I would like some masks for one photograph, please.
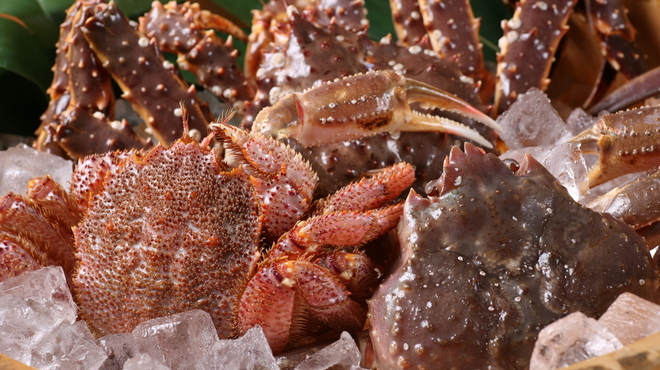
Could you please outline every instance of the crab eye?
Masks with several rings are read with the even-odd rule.
[[[503,160],[504,165],[508,168],[513,172],[515,173],[516,172],[520,169],[520,165],[519,164],[516,160],[511,158],[508,158]]]

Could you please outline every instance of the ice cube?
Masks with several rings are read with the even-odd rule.
[[[101,370],[121,370],[127,360],[134,357],[139,354],[138,346],[135,338],[132,333],[120,333],[118,334],[112,334],[99,338],[98,342],[104,349],[108,357],[101,367]]]
[[[256,326],[251,329],[243,336],[234,340],[221,340],[217,343],[212,355],[205,367],[209,369],[268,369],[277,370],[279,369],[263,331],[260,326]]]
[[[43,369],[97,369],[106,358],[105,352],[97,343],[84,322],[75,322],[77,309],[69,291],[63,271],[61,267],[46,267],[41,269],[8,279],[0,283],[0,351],[5,354],[23,363]]]
[[[568,129],[574,136],[580,133],[589,128],[598,121],[598,117],[594,117],[580,108],[575,108],[570,114],[566,120],[566,124]]]
[[[331,368],[338,370],[343,370],[360,369],[359,365],[361,357],[360,352],[353,338],[347,332],[343,332],[339,340],[322,349],[305,360],[296,366],[294,370],[311,370]]]
[[[615,351],[623,347],[620,340],[596,320],[588,317],[579,312],[575,312],[547,326],[539,333],[530,362],[530,370],[555,369]]]
[[[530,147],[508,151],[500,156],[500,159],[513,159],[519,162],[523,160],[525,154],[529,154],[539,162],[566,188],[573,199],[578,200],[585,196],[589,190],[586,164],[578,143],[565,142],[560,144]]]
[[[170,368],[158,361],[154,359],[146,353],[142,353],[126,361],[123,367],[123,370],[170,370]]]
[[[625,345],[641,339],[660,331],[660,305],[651,302],[641,298],[631,293],[622,293],[600,318],[598,322],[605,327],[616,336]]]
[[[60,266],[49,266],[8,279],[0,283],[0,299],[12,296],[15,297],[28,300],[28,302],[43,302],[48,307],[48,315],[53,317],[53,327],[63,321],[74,322],[77,316],[77,307],[70,293],[63,270]],[[11,310],[11,307],[3,306],[0,310]],[[4,321],[4,315],[0,315],[0,321]]]
[[[49,175],[65,188],[67,188],[73,171],[73,162],[49,153],[38,151],[25,145],[20,145],[0,152],[0,197],[10,191],[19,194],[24,194],[26,190],[27,182],[33,178],[45,175]]]
[[[528,147],[556,144],[568,140],[573,136],[558,113],[552,106],[546,95],[538,89],[532,87],[527,93],[520,95],[510,108],[497,119],[498,124],[502,127],[503,132],[501,136],[509,149],[518,149]]]
[[[70,369],[78,369],[83,370],[94,369],[98,369],[105,360],[107,356],[104,350],[98,343],[92,334],[84,321],[78,321],[73,324],[64,321],[47,335],[42,336],[40,340],[33,345],[31,351],[31,358],[29,365],[43,370]]]
[[[193,310],[146,321],[138,325],[132,332],[135,339],[138,352],[148,354],[154,359],[173,369],[206,369],[206,361],[208,354],[212,353],[218,342],[217,332],[210,316],[207,312],[200,310]]]

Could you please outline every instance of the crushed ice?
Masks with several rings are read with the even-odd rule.
[[[261,328],[257,326],[238,339],[232,340],[219,340],[210,315],[204,311],[194,310],[146,321],[137,326],[131,333],[111,334],[96,340],[83,320],[77,320],[77,307],[72,298],[62,268],[50,266],[0,282],[0,353],[39,369],[101,369],[105,370],[134,369],[280,369]],[[342,369],[359,369],[360,353],[352,337],[344,332],[340,339],[317,352],[309,354],[293,365],[298,370],[325,368]]]

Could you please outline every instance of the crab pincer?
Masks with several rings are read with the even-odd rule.
[[[437,108],[456,113],[475,120],[499,132],[500,128],[491,118],[462,100],[441,90],[421,82],[406,78],[390,70],[355,75],[336,80],[301,93],[292,93],[283,98],[271,107],[263,109],[256,118],[252,130],[277,136],[293,137],[306,146],[360,138],[384,132],[411,131],[432,131],[459,135],[490,149],[494,146],[476,131],[462,124],[447,118],[420,113],[412,109],[411,103],[418,103],[423,107]]]
[[[593,187],[615,178],[629,173],[640,172],[657,168],[660,164],[658,137],[660,133],[660,108],[649,106],[616,113],[604,116],[594,125],[570,140],[579,143],[584,154],[593,154],[598,156],[598,162],[588,170],[589,186]]]

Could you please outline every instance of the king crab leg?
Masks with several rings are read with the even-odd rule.
[[[598,155],[598,162],[588,171],[589,186],[593,187],[625,174],[650,170],[656,168],[660,165],[658,138],[660,134],[660,107],[645,107],[603,116],[595,125],[570,140],[579,143],[583,153]]]
[[[407,46],[414,45],[418,45],[427,34],[422,17],[418,1],[396,0],[390,0],[390,9],[391,7],[394,26],[397,37],[400,43]]]
[[[296,138],[303,146],[309,146],[364,137],[387,131],[393,132],[408,131],[429,131],[444,132],[462,136],[491,149],[492,144],[477,132],[459,123],[446,118],[423,114],[412,110],[410,104],[418,101],[423,107],[433,107],[457,113],[475,120],[499,132],[499,126],[485,114],[461,100],[443,91],[421,82],[405,78],[390,70],[350,76],[301,93],[292,93],[280,100],[276,105],[262,110],[255,120],[253,131],[268,133],[275,136],[284,136]],[[357,89],[353,85],[362,87]]]
[[[620,1],[616,0],[601,1],[599,0],[585,0],[587,14],[597,36],[600,40],[603,53],[615,70],[622,72],[625,77],[629,79],[636,77],[646,71],[647,67],[633,43],[635,36],[635,31],[627,16],[627,12]]]
[[[537,87],[544,91],[549,82],[548,77],[551,65],[560,40],[567,30],[566,23],[576,2],[575,0],[549,1],[523,0],[516,4],[516,10],[512,19],[502,23],[504,35],[500,40],[500,47],[501,51],[498,57],[497,79],[494,108],[494,114],[498,115],[505,111],[516,99],[518,95],[526,92],[530,87]]]
[[[112,75],[124,92],[123,97],[132,103],[135,110],[146,123],[159,141],[169,144],[180,138],[183,130],[180,123],[183,110],[178,106],[181,102],[187,112],[190,128],[205,134],[208,121],[206,115],[200,107],[199,102],[194,86],[188,86],[180,77],[175,67],[163,59],[155,44],[135,29],[114,3],[97,5],[94,16],[87,19],[83,27],[83,33],[103,65]],[[135,54],[139,49],[140,55]]]
[[[140,31],[150,38],[155,38],[160,50],[164,52],[177,53],[179,56],[178,63],[181,68],[195,74],[202,85],[217,96],[229,102],[246,101],[252,100],[254,96],[254,88],[247,80],[235,61],[239,53],[233,46],[233,41],[230,36],[224,43],[213,30],[203,31],[209,28],[219,29],[237,36],[241,40],[247,39],[242,30],[227,20],[221,17],[200,9],[199,4],[178,4],[171,2],[164,6],[158,2],[154,2],[151,10],[140,19]]]

